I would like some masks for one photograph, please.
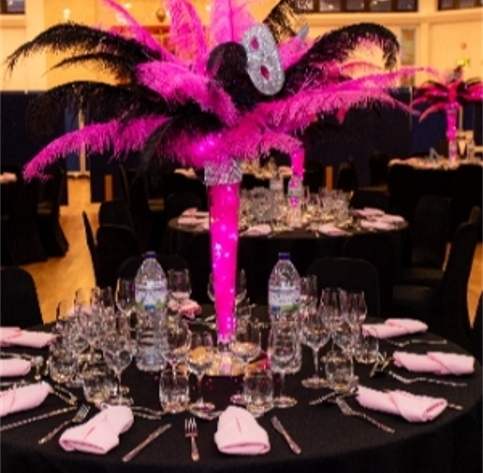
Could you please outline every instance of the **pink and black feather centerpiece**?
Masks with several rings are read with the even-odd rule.
[[[90,81],[74,81],[52,88],[40,96],[30,107],[30,120],[37,129],[68,107],[75,112],[88,110],[89,122],[81,129],[67,133],[49,144],[24,167],[25,179],[45,177],[49,164],[84,147],[87,153],[109,153],[113,160],[121,160],[130,152],[140,152],[142,167],[155,160],[170,160],[205,171],[205,180],[208,187],[212,262],[214,276],[218,342],[223,351],[234,331],[236,257],[237,253],[239,193],[242,160],[257,159],[275,150],[290,155],[294,174],[302,175],[304,163],[304,129],[330,115],[342,121],[346,111],[354,107],[383,106],[405,108],[389,94],[401,76],[414,71],[395,70],[399,48],[398,41],[392,32],[380,25],[368,23],[350,25],[329,32],[315,39],[309,39],[307,26],[294,29],[296,16],[289,0],[280,1],[262,22],[256,22],[245,0],[212,0],[210,21],[205,26],[188,0],[168,0],[164,2],[170,18],[170,49],[163,47],[125,10],[112,0],[102,0],[123,19],[123,34],[115,29],[104,29],[73,23],[55,25],[21,46],[6,61],[11,71],[20,59],[42,52],[70,53],[69,57],[60,61],[55,67],[92,63],[107,73],[113,73],[124,79],[119,85]],[[352,57],[358,48],[381,52],[381,67]]]

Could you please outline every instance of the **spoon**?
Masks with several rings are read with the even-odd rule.
[[[34,380],[38,381],[42,378],[40,370],[44,363],[44,358],[41,356],[36,356],[31,360],[31,364],[35,369],[35,371]]]

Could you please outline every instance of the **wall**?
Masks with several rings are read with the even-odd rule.
[[[482,9],[471,9],[459,11],[441,12],[436,11],[437,0],[420,0],[420,11],[416,13],[398,14],[343,14],[307,15],[311,37],[315,37],[327,31],[343,25],[359,22],[371,21],[383,24],[399,36],[402,28],[416,28],[416,43],[415,60],[417,65],[434,67],[443,71],[454,67],[457,59],[470,59],[470,64],[465,73],[466,77],[481,77],[483,61],[482,44]],[[115,16],[98,0],[26,0],[27,15],[21,18],[7,19],[2,18],[1,27],[1,61],[14,49],[46,28],[63,21],[65,9],[70,10],[70,20],[91,25],[110,25],[116,22]],[[47,55],[34,55],[22,63],[7,82],[2,74],[1,90],[31,90],[49,88],[67,81],[77,79],[105,79],[106,76],[84,66],[52,71],[45,75],[46,71],[58,61],[59,56]],[[155,12],[158,7],[158,0],[130,0],[133,15],[143,23],[156,24]],[[258,18],[263,18],[277,0],[267,0],[253,3],[253,13]],[[208,19],[207,0],[192,0],[204,20]],[[426,74],[419,74],[416,79],[416,84],[427,78]]]

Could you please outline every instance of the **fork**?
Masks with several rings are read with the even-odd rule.
[[[185,420],[185,437],[190,438],[191,442],[191,457],[193,461],[199,461],[200,457],[196,441],[196,437],[198,436],[198,433],[196,421],[194,417]]]
[[[41,445],[44,444],[50,440],[59,432],[64,429],[67,425],[72,424],[77,424],[82,422],[86,417],[90,409],[90,406],[86,404],[83,404],[72,418],[64,422],[51,431],[37,442]]]
[[[445,385],[453,387],[466,387],[468,383],[456,382],[450,381],[437,379],[424,377],[406,378],[390,370],[386,372],[390,375],[390,376],[406,385],[412,384],[418,382],[425,382],[434,384]]]
[[[352,409],[349,405],[344,399],[340,398],[336,398],[335,402],[338,406],[343,414],[348,416],[352,416],[359,417],[363,419],[384,431],[391,434],[396,431],[392,428],[379,422],[368,415],[362,412]]]
[[[416,339],[412,339],[404,341],[396,341],[388,339],[383,340],[390,344],[399,348],[401,348],[405,347],[409,345],[416,344],[438,345],[442,345],[447,344],[447,340],[432,340]]]

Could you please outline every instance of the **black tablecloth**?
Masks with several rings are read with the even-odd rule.
[[[389,377],[368,378],[369,367],[356,364],[356,373],[363,385],[377,389],[404,389],[413,393],[445,397],[451,402],[463,405],[464,411],[448,409],[434,421],[422,424],[409,423],[399,417],[373,411],[364,410],[371,416],[395,429],[395,434],[387,434],[361,419],[343,416],[335,405],[327,404],[311,407],[308,402],[328,391],[304,389],[301,385],[301,379],[313,373],[312,357],[308,351],[304,351],[304,365],[301,373],[287,377],[286,392],[295,396],[299,402],[291,409],[273,411],[303,450],[300,456],[292,454],[281,436],[274,431],[269,421],[270,413],[259,420],[260,425],[267,430],[271,445],[271,451],[264,456],[246,457],[225,455],[218,451],[213,439],[218,423],[198,420],[200,459],[196,464],[190,460],[190,442],[184,436],[184,421],[188,414],[167,416],[160,421],[152,421],[136,417],[132,428],[121,436],[119,446],[102,456],[75,452],[66,452],[57,444],[57,438],[40,447],[36,441],[73,413],[3,432],[1,436],[1,473],[58,473],[152,472],[175,473],[200,472],[237,472],[264,473],[275,472],[400,473],[447,473],[454,472],[481,473],[481,394],[482,379],[481,366],[477,363],[474,374],[456,378],[469,384],[466,388],[457,388],[421,383],[405,386]],[[123,382],[129,385],[136,404],[159,409],[157,375],[137,371],[132,363],[123,377]],[[226,407],[231,394],[241,387],[241,378],[207,377],[204,383],[204,398],[215,402],[218,408]],[[164,423],[171,423],[173,427],[129,463],[122,463],[121,458],[151,432]],[[45,412],[65,405],[57,397],[49,396],[42,406],[26,413],[13,414],[1,420],[7,423]],[[447,352],[463,352],[459,347],[449,343],[437,348]],[[429,346],[413,345],[408,351],[425,352]],[[380,350],[392,353],[394,347],[382,341]],[[265,309],[259,307],[257,316],[265,316]],[[347,402],[361,410],[353,398]],[[393,368],[409,377],[407,372]],[[434,337],[430,333],[419,337]],[[90,417],[95,414],[95,409],[91,409]],[[451,376],[444,379],[457,379]]]
[[[333,256],[342,256],[347,241],[356,235],[366,235],[372,239],[371,235],[383,233],[390,235],[393,239],[395,255],[391,254],[389,258],[395,262],[394,272],[399,266],[406,266],[410,252],[410,244],[408,236],[408,226],[406,221],[388,232],[374,232],[366,230],[348,231],[347,235],[339,236],[328,236],[301,228],[288,232],[272,234],[265,236],[250,236],[241,234],[239,239],[238,256],[238,267],[244,269],[246,273],[248,295],[251,301],[263,304],[267,302],[268,280],[271,272],[278,259],[279,252],[288,252],[293,263],[301,275],[305,275],[310,264],[319,257]],[[186,259],[190,267],[192,278],[192,297],[200,302],[209,302],[207,294],[207,283],[211,267],[209,232],[200,232],[189,226],[179,225],[177,219],[172,219],[168,223],[169,238],[171,242],[170,252],[178,254]],[[380,275],[380,281],[392,280],[391,274]],[[361,254],[356,257],[365,258]],[[380,257],[385,257],[381,252]],[[388,290],[392,291],[392,285]]]

